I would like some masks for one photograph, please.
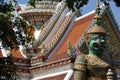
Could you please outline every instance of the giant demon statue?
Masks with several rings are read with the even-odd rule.
[[[113,74],[110,68],[110,65],[100,57],[102,57],[102,55],[106,49],[106,35],[107,37],[106,31],[99,25],[101,24],[100,21],[101,17],[99,16],[100,10],[99,5],[97,5],[96,10],[96,14],[93,20],[94,20],[94,25],[87,33],[86,31],[85,37],[85,41],[88,47],[89,51],[88,51],[89,53],[87,55],[83,54],[78,55],[75,60],[74,65],[75,72],[74,73],[74,80],[116,80],[112,78]]]

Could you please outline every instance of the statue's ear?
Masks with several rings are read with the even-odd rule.
[[[84,34],[84,40],[86,44],[87,48],[90,42],[90,34]]]

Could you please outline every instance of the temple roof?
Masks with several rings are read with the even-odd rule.
[[[68,34],[66,38],[65,38],[63,42],[60,46],[59,48],[55,53],[50,59],[48,62],[52,62],[58,60],[65,59],[63,58],[68,58],[67,51],[67,43],[69,39],[70,41],[72,46],[74,46],[76,42],[80,39],[81,35],[83,34],[85,30],[88,26],[92,20],[93,16],[94,18],[94,13],[90,13],[92,14],[88,14],[88,15],[84,17],[82,16],[83,17],[78,17],[75,21],[73,26],[71,30]],[[12,53],[11,55],[18,58],[25,58],[24,54],[21,53],[19,49],[15,50],[17,49],[13,50],[12,50],[11,54]],[[3,56],[1,52],[0,53],[1,53],[0,56],[1,58]]]
[[[66,38],[65,38],[63,42],[57,51],[50,59],[48,62],[50,62],[58,60],[65,58],[67,58],[68,57],[67,52],[67,43],[69,39],[71,43],[71,45],[73,45],[74,46],[80,38],[84,32],[85,30],[91,22],[94,16],[94,13],[90,14],[82,18],[79,18],[75,21],[73,26],[71,30],[68,34]]]
[[[39,0],[35,2],[35,5],[37,6],[34,7],[28,4],[28,3],[23,6],[21,6],[22,11],[21,9],[21,12],[19,9],[19,13],[22,14],[26,13],[39,12],[49,12],[47,13],[52,12],[54,12],[54,10],[56,6],[58,3],[57,1],[39,1]]]
[[[13,49],[11,52],[11,56],[18,58],[25,58],[22,54],[19,49],[15,50],[17,49]]]

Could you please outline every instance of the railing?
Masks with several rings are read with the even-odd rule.
[[[59,5],[55,12],[55,14],[53,14],[53,15],[48,23],[43,29],[41,32],[40,36],[39,37],[39,41],[38,39],[37,45],[40,45],[45,38],[46,38],[49,33],[53,28],[61,13],[62,13],[66,6],[66,3],[62,2],[61,3],[60,7]]]
[[[54,49],[55,46],[65,32],[68,27],[68,26],[72,20],[76,13],[77,12],[73,12],[71,13],[67,16],[65,21],[64,22],[62,26],[61,24],[61,26],[56,33],[56,35],[55,35],[47,46],[47,49],[45,55],[47,54],[48,56],[50,52],[53,48]]]
[[[120,38],[120,32],[119,27],[120,27],[115,19],[115,16],[114,16],[110,6],[108,6],[102,5],[101,7],[102,9],[101,14],[107,9],[109,12],[109,14],[108,14],[111,18],[113,26],[118,34]]]
[[[54,10],[56,6],[58,3],[59,2],[46,1],[36,1],[35,3],[35,7],[32,6],[27,3],[25,9],[24,7],[25,10],[20,11],[19,14],[22,14],[30,12],[54,12]]]
[[[120,32],[119,28],[120,26],[118,26],[118,24],[116,20],[115,21],[115,16],[114,16],[112,11],[110,7],[109,6],[109,11],[110,11],[109,15],[111,16],[112,22],[114,25],[115,26],[113,26],[118,34],[119,38],[120,38]]]
[[[45,9],[48,5],[50,10],[51,9],[55,8],[55,7],[58,3],[59,2],[46,1],[37,1],[35,2],[36,8],[43,9]],[[27,4],[27,7],[25,8],[26,10],[33,9],[34,9],[34,7]]]

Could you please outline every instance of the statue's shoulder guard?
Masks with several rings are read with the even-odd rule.
[[[75,69],[85,71],[86,69],[86,65],[87,63],[84,57],[86,55],[81,54],[77,56],[74,63],[74,67]]]

